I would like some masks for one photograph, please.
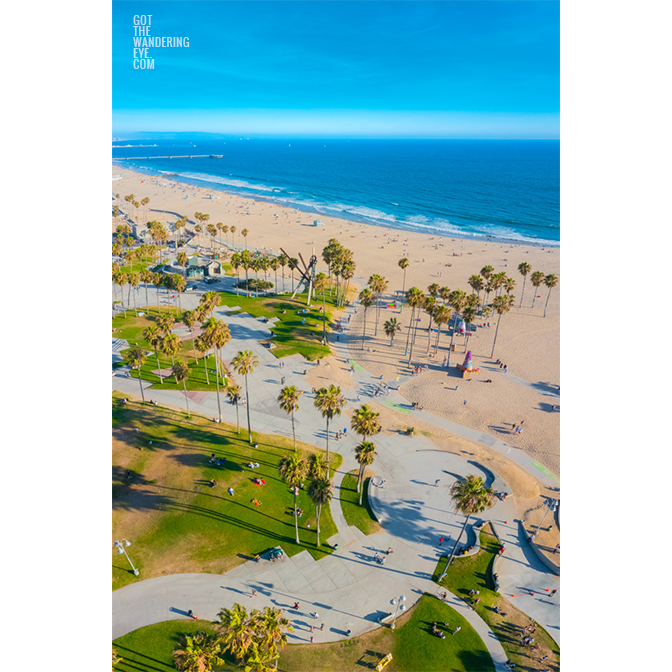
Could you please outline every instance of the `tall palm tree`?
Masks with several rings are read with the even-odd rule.
[[[409,353],[409,347],[410,337],[413,327],[415,309],[419,304],[422,293],[420,289],[416,287],[413,287],[406,292],[406,302],[412,307],[412,311],[408,328],[407,339],[404,357]]]
[[[184,292],[187,286],[187,282],[185,278],[179,275],[172,275],[172,287],[177,294],[178,298],[178,308],[181,313],[181,293]]]
[[[277,670],[277,659],[279,655],[279,651],[286,646],[288,640],[286,632],[293,632],[294,630],[289,620],[283,615],[282,609],[265,606],[260,619],[260,631],[262,639],[262,645],[275,660],[275,666]]]
[[[216,370],[216,385],[218,408],[219,418],[220,424],[222,420],[219,381],[219,375],[223,378],[221,350],[231,339],[231,335],[228,326],[215,318],[211,317],[205,325],[205,334],[206,339],[215,350]]]
[[[429,316],[428,338],[427,347],[427,354],[429,354],[431,337],[431,330],[433,318],[434,311],[437,306],[436,301],[436,296],[431,295],[426,297],[424,302],[423,307],[425,311]],[[438,285],[436,285],[437,291],[438,294]]]
[[[412,307],[411,320],[409,327],[409,337],[412,329],[414,331],[411,343],[409,358],[409,365],[412,360],[412,355],[413,347],[417,330],[417,326],[416,309],[419,314],[421,306],[424,304],[425,297],[421,290],[417,287],[413,287],[406,293],[406,302]],[[408,351],[408,336],[407,338],[407,353]]]
[[[188,398],[186,388],[186,381],[189,376],[189,368],[185,361],[179,360],[173,363],[172,370],[176,383],[183,382],[184,393],[186,402],[188,418],[190,418],[190,414],[188,402]]]
[[[380,415],[371,409],[365,404],[356,410],[351,419],[351,428],[357,434],[364,437],[363,444],[370,443],[366,439],[371,436],[375,435],[381,431],[381,426],[377,419]],[[360,492],[361,480],[363,473],[363,466],[360,470],[360,476],[357,483],[357,491]]]
[[[145,349],[140,344],[136,343],[131,347],[126,356],[126,360],[132,369],[137,369],[139,382],[143,404],[145,403],[144,392],[142,385],[141,368],[145,364],[146,358]]]
[[[149,315],[148,285],[153,283],[153,272],[148,269],[144,269],[140,275],[141,279],[145,286],[146,300],[146,306],[147,312]]]
[[[252,442],[250,415],[249,391],[248,382],[248,374],[252,373],[258,364],[258,358],[250,351],[241,351],[233,358],[232,365],[237,374],[245,376],[246,396],[246,400],[248,427],[248,440],[251,445]]]
[[[363,489],[364,474],[366,466],[373,464],[376,455],[375,446],[372,442],[366,441],[362,441],[355,449],[356,459],[360,466],[359,471],[357,485],[357,489],[360,494],[359,504],[362,505],[364,487]]]
[[[340,276],[344,281],[340,299],[338,305],[342,307],[345,303],[349,290],[350,281],[354,276],[356,265],[352,259],[347,259],[342,265],[340,269]]]
[[[465,515],[465,521],[439,581],[444,577],[452,561],[455,551],[459,545],[460,541],[470,517],[491,508],[493,504],[493,492],[492,488],[485,487],[483,479],[472,474],[466,476],[464,480],[455,481],[450,488],[450,494],[453,506],[456,512]]]
[[[552,288],[558,284],[559,280],[557,276],[553,274],[545,276],[544,283],[549,289],[546,303],[544,309],[544,317],[546,317],[546,311]]]
[[[238,406],[241,394],[241,389],[239,385],[230,382],[226,389],[226,393],[229,400],[236,408],[237,422],[237,433],[240,434],[239,413]]]
[[[522,304],[524,296],[526,277],[530,273],[531,269],[531,265],[527,262],[523,262],[518,265],[518,269],[519,273],[523,276],[524,280],[521,295],[521,299],[519,307],[522,307]]]
[[[172,358],[171,359],[171,363],[174,367],[175,362],[173,357],[181,350],[181,342],[179,337],[175,334],[170,333],[163,338],[160,346],[163,353]]]
[[[237,229],[238,228],[234,225],[233,224],[230,228],[230,230],[232,234],[232,244],[235,248],[235,233]]]
[[[294,512],[296,536],[296,543],[300,544],[298,529],[298,520],[296,500],[298,488],[306,477],[308,473],[308,464],[304,456],[300,452],[296,452],[288,456],[284,456],[281,460],[279,466],[279,474],[283,481],[289,486],[292,491],[294,500]]]
[[[161,384],[163,384],[163,380],[161,371],[161,367],[159,359],[158,352],[162,344],[162,335],[159,328],[156,326],[149,326],[143,332],[143,336],[147,342],[154,351],[156,356],[158,373]]]
[[[341,415],[342,408],[346,405],[346,400],[342,393],[341,388],[332,384],[328,388],[324,387],[317,391],[314,401],[314,406],[320,411],[323,418],[326,418],[326,455],[327,463],[329,460],[329,422],[335,417]]]
[[[540,271],[535,271],[531,276],[531,283],[535,289],[533,300],[532,307],[533,309],[535,304],[538,288],[544,283],[546,277],[544,273]]]
[[[241,231],[241,235],[244,237],[245,241],[245,249],[247,249],[247,244],[246,240],[249,233],[248,229],[246,228],[245,228]]]
[[[387,337],[391,338],[390,347],[392,347],[394,342],[394,337],[401,327],[396,318],[392,318],[384,323],[384,331]]]
[[[184,311],[181,318],[183,323],[189,330],[191,335],[192,341],[192,348],[196,353],[196,361],[198,364],[198,358],[194,343],[194,333],[193,329],[196,324],[197,320],[196,310],[192,310],[190,311]]]
[[[161,308],[159,292],[161,286],[163,286],[164,278],[162,274],[158,272],[153,273],[152,283],[155,286],[156,290],[158,309],[159,315],[161,312]]]
[[[177,670],[188,672],[211,672],[213,665],[223,665],[225,661],[222,656],[223,648],[217,636],[209,635],[204,632],[198,632],[193,635],[185,635],[180,637],[179,642],[172,655]]]
[[[309,477],[314,480],[328,476],[329,466],[328,462],[321,453],[312,453],[309,459]]]
[[[220,621],[214,627],[216,633],[219,637],[224,649],[229,651],[239,662],[243,661],[254,644],[254,634],[258,627],[260,612],[255,609],[248,615],[246,609],[236,602],[232,609],[222,608],[218,614]]]
[[[453,349],[453,344],[456,331],[457,320],[458,314],[462,312],[466,304],[467,300],[466,292],[459,290],[455,290],[449,294],[449,302],[454,312],[453,325],[450,344],[448,352],[448,360],[447,364],[449,368],[450,366],[451,353]]]
[[[382,293],[386,291],[389,283],[385,278],[377,274],[372,274],[368,280],[368,284],[372,292],[374,293],[376,318],[374,337],[377,337],[377,329],[380,313],[380,298]]]
[[[477,314],[477,310],[475,306],[468,306],[462,310],[462,316],[465,322],[465,338],[464,340],[465,352],[466,354],[468,339],[471,334],[471,327]]]
[[[320,516],[323,505],[328,505],[333,496],[333,485],[328,477],[322,476],[311,481],[308,488],[308,494],[316,507],[316,519],[317,541],[317,547],[320,547]]]
[[[435,356],[437,356],[442,325],[446,324],[449,322],[452,310],[447,305],[439,305],[435,307],[433,315],[434,321],[438,328],[438,331],[435,343]]]
[[[282,277],[283,283],[282,281],[283,286],[282,291],[285,292],[285,275],[284,270],[286,265],[288,264],[289,260],[288,256],[283,253],[278,256],[278,262],[282,269]]]
[[[479,275],[471,275],[467,281],[471,288],[473,292],[480,296],[480,291],[483,289],[484,285],[483,277]]]
[[[296,386],[284,386],[281,390],[277,399],[282,410],[291,415],[292,426],[294,446],[294,451],[296,451],[296,443],[295,428],[294,413],[299,407],[298,403],[300,397],[303,392],[297,389]]]
[[[205,334],[201,334],[194,342],[194,346],[197,353],[202,351],[203,355],[204,367],[206,378],[206,385],[209,386],[209,379],[207,361],[207,352],[210,350],[211,346],[207,338],[204,338]]]
[[[129,281],[130,287],[134,290],[140,283],[141,278],[140,277],[140,273],[136,272],[129,275]],[[136,293],[137,292],[133,291],[133,301],[134,311],[137,318],[137,316]]]
[[[498,330],[502,315],[510,310],[514,303],[514,297],[509,294],[495,297],[492,304],[495,312],[499,315],[491,354],[491,359],[494,355],[495,347]]]
[[[326,326],[326,297],[325,299],[326,290],[329,285],[329,280],[326,274],[321,272],[316,275],[314,282],[314,288],[316,293],[319,292],[322,294],[323,304],[323,340],[325,344],[327,343]]]
[[[362,349],[364,349],[364,343],[366,331],[366,321],[367,311],[370,306],[373,305],[375,299],[374,295],[367,286],[359,295],[359,300],[360,304],[364,307],[364,326],[362,340]]]
[[[402,292],[402,300],[401,304],[400,313],[403,309],[403,297],[405,293],[405,284],[406,270],[409,265],[409,261],[407,258],[403,258],[398,261],[398,266],[404,271],[403,275]]]

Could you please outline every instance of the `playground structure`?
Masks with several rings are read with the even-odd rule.
[[[478,373],[481,369],[473,367],[472,355],[472,351],[467,351],[464,361],[462,365],[458,364],[457,367],[459,369],[463,372],[461,377],[466,378],[468,374],[474,373]]]

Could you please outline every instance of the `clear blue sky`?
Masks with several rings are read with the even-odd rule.
[[[559,1],[390,2],[218,2],[143,2],[115,0],[113,4],[113,135],[142,131],[196,131],[255,136],[490,138],[559,138],[560,84]],[[151,36],[189,36],[190,48],[149,48],[154,70],[133,69],[133,15],[152,14]]]

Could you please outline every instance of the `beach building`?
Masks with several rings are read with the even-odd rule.
[[[205,267],[205,275],[212,277],[220,277],[224,275],[221,263],[217,261],[210,261]]]
[[[193,256],[188,258],[187,266],[185,270],[187,279],[192,279],[203,278],[205,269],[200,265],[198,256]]]

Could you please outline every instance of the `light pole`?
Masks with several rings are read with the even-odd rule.
[[[133,570],[133,572],[136,576],[139,575],[139,571],[133,564],[124,547],[125,546],[127,547],[131,545],[131,542],[126,539],[122,539],[121,541],[115,541],[113,546],[117,547],[119,554],[125,554]]]
[[[397,598],[393,598],[391,601],[391,605],[396,605],[396,607],[392,623],[390,627],[394,630],[396,625],[395,623],[398,612],[405,610],[405,605],[403,604],[406,600],[405,596],[403,594]]]

